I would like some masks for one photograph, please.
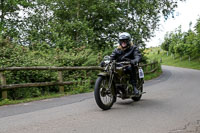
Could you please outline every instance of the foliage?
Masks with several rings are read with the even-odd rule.
[[[32,3],[28,1],[30,0],[1,0],[0,5],[1,9],[0,7],[0,34],[4,34],[4,36],[8,36],[12,38],[17,37],[19,35],[19,31],[17,29],[19,24],[22,19],[19,15],[21,9],[19,9],[23,7],[26,8],[31,7]]]
[[[34,45],[31,50],[26,46],[21,46],[10,42],[9,39],[3,39],[0,37],[0,67],[25,66],[78,66],[87,65],[85,66],[92,65],[98,65],[100,61],[96,60],[98,57],[98,55],[95,55],[91,50],[84,47],[79,48],[75,49],[69,53],[64,50],[51,48],[47,49],[43,48],[44,45]],[[57,81],[57,72],[52,71],[15,71],[11,72],[5,72],[6,78],[8,84],[29,83],[44,82],[48,82]],[[10,91],[8,95],[10,99],[20,99],[26,97],[36,97],[47,93],[54,92],[58,92],[58,87],[39,87],[37,88],[32,88],[31,90],[27,90],[27,88],[23,88],[17,89]],[[64,73],[65,81],[75,80],[81,77],[81,79],[88,79],[87,75],[91,75],[89,76],[93,79],[96,73],[81,71],[79,72],[67,71]]]
[[[171,36],[170,38],[171,33],[170,35],[167,33],[166,33],[164,38],[164,42],[162,43],[161,48],[166,51],[169,51],[169,46],[171,42],[171,38],[170,40]]]
[[[145,42],[153,36],[154,31],[158,28],[161,15],[165,16],[166,20],[170,13],[173,17],[173,11],[177,6],[177,1],[185,1],[183,0],[166,0],[164,1],[160,0],[146,1],[142,0],[138,1],[106,0],[61,0],[38,0],[34,1],[22,0],[2,0],[1,3],[2,10],[1,11],[1,33],[5,36],[9,36],[11,39],[16,38],[19,43],[25,45],[30,45],[34,43],[44,43],[49,45],[70,48],[72,45],[78,47],[87,45],[94,49],[99,50],[99,49],[104,50],[109,47],[113,47],[113,45],[117,40],[117,36],[119,32],[127,31],[132,35],[134,44],[145,47]]]
[[[182,43],[180,43],[174,46],[175,52],[176,53],[180,56],[182,57],[184,54],[186,48],[184,44]]]
[[[166,51],[169,51],[170,53],[179,55],[180,57],[187,56],[188,56],[190,61],[191,56],[193,59],[198,58],[199,58],[200,54],[200,36],[199,29],[200,21],[198,20],[195,27],[195,28],[193,32],[190,28],[188,31],[189,32],[182,32],[180,27],[174,31],[169,34],[170,33],[166,33],[164,40],[164,41],[161,46],[162,49]]]

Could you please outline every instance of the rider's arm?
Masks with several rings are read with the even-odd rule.
[[[117,58],[117,49],[115,49],[110,56],[111,58],[111,60],[116,60]]]
[[[134,54],[134,58],[135,59],[131,60],[131,64],[139,63],[140,62],[142,57],[141,53],[137,47],[135,47],[133,54]]]

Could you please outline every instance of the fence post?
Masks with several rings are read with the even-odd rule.
[[[58,80],[59,82],[63,82],[63,78],[62,71],[58,71]],[[64,92],[64,86],[59,86],[59,92],[62,93]]]
[[[6,85],[6,78],[4,74],[2,73],[4,72],[0,72],[0,75],[1,85]],[[3,90],[3,87],[2,90],[2,97],[3,99],[7,99],[7,91]]]

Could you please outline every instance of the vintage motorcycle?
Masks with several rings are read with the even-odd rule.
[[[118,97],[122,99],[130,99],[130,98],[135,101],[139,101],[141,99],[143,92],[144,74],[142,68],[138,66],[140,65],[135,65],[136,69],[137,79],[137,88],[139,91],[139,95],[133,95],[133,88],[129,81],[130,78],[128,73],[127,75],[125,72],[125,68],[129,65],[130,65],[130,61],[116,62],[115,60],[113,61],[110,60],[110,56],[105,56],[104,59],[104,71],[99,73],[95,84],[94,93],[95,99],[97,104],[101,109],[106,110],[110,109],[115,101],[116,103],[117,97]]]

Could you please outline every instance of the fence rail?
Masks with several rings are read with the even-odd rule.
[[[104,69],[98,66],[94,66],[80,67],[52,67],[39,66],[35,67],[12,67],[0,68],[0,77],[1,83],[0,88],[2,92],[2,98],[5,99],[7,98],[7,90],[12,89],[20,88],[31,87],[51,86],[59,85],[59,92],[63,93],[64,91],[64,85],[70,85],[80,83],[77,81],[63,81],[63,76],[62,71],[71,70],[102,70]],[[22,71],[27,70],[49,70],[58,71],[58,82],[47,82],[33,83],[15,84],[6,84],[6,77],[4,73],[6,71]],[[145,74],[152,73],[156,71],[158,67],[158,62],[152,62],[154,63],[140,65],[143,69]],[[150,71],[147,70],[147,67],[150,66]],[[84,82],[86,81],[81,81]]]

